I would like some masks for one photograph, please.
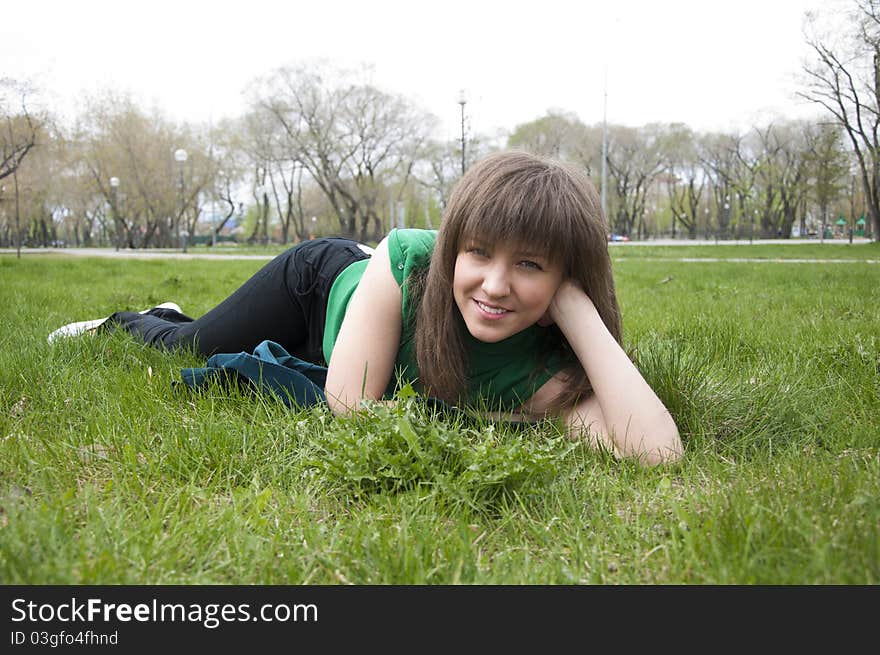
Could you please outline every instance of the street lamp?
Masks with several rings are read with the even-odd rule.
[[[461,171],[464,176],[466,168],[465,143],[465,110],[466,98],[464,90],[460,90],[458,98],[458,102],[461,107]]]
[[[117,189],[119,186],[120,182],[119,178],[114,176],[109,179],[110,189],[110,199],[112,216],[115,230],[117,235],[116,240],[116,250],[120,250],[120,238],[119,223],[117,205]]]
[[[174,153],[174,159],[178,162],[179,172],[179,188],[180,214],[178,224],[178,234],[181,247],[184,253],[187,249],[186,236],[186,230],[181,228],[180,222],[184,220],[185,208],[184,179],[184,165],[188,157],[188,153],[183,149],[177,149]]]
[[[212,223],[212,238],[211,245],[216,247],[217,241],[217,226],[216,203],[217,191],[215,179],[214,190],[211,201]],[[221,168],[217,172],[217,176],[223,186],[225,186],[226,174]]]
[[[607,194],[606,190],[607,186],[607,62],[605,67],[604,86],[603,116],[602,129],[602,147],[601,154],[602,158],[601,167],[601,207],[603,220],[607,221]]]
[[[731,196],[727,195],[723,206],[724,212],[724,220],[729,230],[731,222],[730,217],[730,205],[729,201]],[[740,229],[739,224],[736,231],[738,240],[740,237]]]

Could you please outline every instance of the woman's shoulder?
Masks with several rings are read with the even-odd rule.
[[[421,268],[428,265],[436,240],[438,230],[432,230],[412,228],[396,228],[391,230],[387,238],[389,258],[391,262],[392,271],[401,285],[413,269]]]
[[[436,240],[438,231],[433,229],[405,228],[394,228],[389,233],[388,238],[390,245],[404,249],[404,251],[411,249],[426,248],[432,250]]]

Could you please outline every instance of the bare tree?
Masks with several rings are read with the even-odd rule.
[[[738,156],[746,175],[740,183],[735,185],[741,211],[747,215],[751,208],[753,217],[756,209],[760,215],[760,234],[765,237],[781,236],[788,238],[806,196],[809,177],[809,165],[806,147],[805,134],[810,127],[806,122],[786,121],[760,128],[754,128],[747,138],[742,141]]]
[[[850,154],[844,149],[844,133],[837,124],[813,124],[804,133],[808,171],[810,179],[809,192],[809,199],[815,203],[821,230],[829,223],[829,210],[841,197],[844,191],[848,190],[850,177]],[[800,227],[801,234],[807,234],[805,214]]]
[[[272,113],[261,107],[255,107],[243,117],[240,124],[241,130],[238,141],[249,170],[248,181],[258,211],[252,215],[257,219],[248,238],[249,243],[268,243],[269,237],[270,206],[274,201],[281,224],[283,243],[289,242],[289,232],[294,212],[298,206],[293,197],[295,189],[294,179],[297,157],[286,142],[284,132]]]
[[[194,234],[204,201],[217,173],[218,164],[209,154],[209,137],[202,129],[171,124],[158,109],[149,114],[141,110],[128,96],[106,93],[89,102],[72,137],[79,141],[81,157],[78,164],[91,179],[95,193],[104,199],[115,227],[116,247],[187,246],[189,234]],[[175,161],[174,154],[177,149],[186,149],[187,155],[185,162]],[[114,177],[118,183],[118,188],[110,184]]]
[[[28,98],[33,92],[27,85],[8,78],[0,78],[0,118],[4,123],[2,133],[0,133],[0,180],[12,175],[20,166],[23,160],[37,143],[44,121],[41,117],[33,115],[28,104]]]
[[[799,121],[789,121],[778,125],[773,126],[772,135],[779,147],[777,163],[779,179],[780,213],[780,221],[777,227],[777,234],[789,239],[794,224],[798,219],[797,213],[807,195],[810,169],[806,136],[812,125]]]
[[[426,189],[429,195],[435,198],[442,212],[445,208],[451,190],[461,175],[460,152],[460,145],[455,142],[449,142],[443,143],[434,141],[427,144],[424,150],[421,161],[417,162],[413,177],[415,182]]]
[[[245,119],[224,119],[210,126],[208,137],[208,158],[210,178],[207,182],[205,192],[212,203],[212,245],[219,237],[222,231],[237,213],[243,213],[243,202],[239,195],[249,167],[250,156],[249,151],[250,140],[244,132]]]
[[[0,78],[0,120],[3,124],[0,128],[0,182],[5,178],[12,177],[13,202],[13,212],[3,211],[3,215],[7,218],[7,232],[13,231],[18,257],[21,253],[21,191],[18,173],[23,161],[38,143],[46,120],[44,116],[35,115],[30,109],[28,101],[33,92],[26,84],[7,78]],[[5,184],[0,189],[0,202],[5,202],[4,194]],[[10,223],[14,223],[14,229],[10,230]],[[12,221],[8,220],[11,213]]]
[[[46,126],[38,144],[32,151],[25,164],[14,173],[19,187],[19,203],[21,212],[25,220],[20,229],[30,245],[46,247],[57,245],[59,241],[58,228],[68,212],[64,204],[62,189],[58,183],[65,175],[60,139],[51,126]]]
[[[589,175],[600,162],[601,134],[597,128],[589,128],[574,114],[551,109],[544,117],[516,126],[507,141],[508,147],[522,149],[535,154],[577,163],[584,167]]]
[[[683,124],[670,125],[664,149],[666,158],[668,175],[667,182],[673,227],[677,219],[687,230],[690,238],[696,238],[701,200],[706,182],[706,177],[696,151],[696,138],[692,130]],[[642,230],[640,226],[639,233],[640,239]]]
[[[459,139],[443,143],[438,141],[430,141],[425,144],[418,159],[413,165],[412,180],[428,192],[429,200],[425,202],[426,226],[433,227],[433,220],[430,207],[435,205],[441,215],[445,209],[450,193],[461,177],[461,147]],[[475,134],[467,141],[466,162],[475,162],[493,151],[493,146],[480,135]]]
[[[698,155],[710,186],[709,194],[712,198],[715,209],[716,223],[719,233],[726,235],[730,234],[731,226],[731,194],[736,194],[736,190],[745,187],[751,190],[752,186],[751,177],[745,180],[740,154],[742,146],[742,137],[738,134],[729,134],[713,133],[704,135],[698,139]]]
[[[665,146],[665,128],[658,124],[651,124],[638,128],[609,126],[608,158],[608,169],[616,194],[616,209],[612,213],[612,227],[621,234],[630,236],[644,218],[648,193],[651,186],[666,167]]]
[[[352,79],[352,73],[315,65],[281,68],[270,77],[255,83],[252,92],[252,108],[277,122],[291,161],[297,161],[324,193],[339,221],[341,234],[366,239],[380,236],[382,199],[406,184],[433,128],[435,119],[416,108],[402,97],[386,93],[369,84]]]
[[[806,40],[814,55],[814,60],[804,68],[807,77],[806,88],[800,95],[826,109],[847,134],[858,164],[862,184],[864,188],[873,235],[880,235],[880,0],[854,0],[850,21],[853,31],[847,38],[836,42],[832,35],[821,34],[820,20],[816,14],[808,15],[809,27]]]

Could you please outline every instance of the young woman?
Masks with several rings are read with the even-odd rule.
[[[676,461],[684,451],[673,418],[621,348],[621,321],[616,299],[604,221],[595,189],[583,173],[569,165],[520,152],[504,152],[488,156],[472,167],[453,189],[439,230],[393,230],[373,251],[352,241],[332,238],[306,242],[277,257],[214,309],[195,321],[168,305],[141,313],[118,312],[107,319],[66,326],[55,333],[70,334],[101,324],[103,329],[122,328],[155,346],[193,348],[204,354],[250,350],[262,341],[273,341],[308,362],[328,365],[324,395],[335,414],[357,410],[363,400],[389,398],[399,381],[409,381],[422,392],[451,404],[494,410],[523,421],[552,416],[564,418],[570,434],[647,465]]]

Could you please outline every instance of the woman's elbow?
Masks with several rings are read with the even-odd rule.
[[[347,416],[352,414],[357,409],[360,399],[352,399],[340,393],[334,393],[326,388],[325,393],[327,406],[335,416]]]
[[[632,431],[624,430],[625,437],[619,439],[614,429],[608,429],[603,425],[591,424],[588,429],[582,424],[572,431],[573,425],[569,424],[569,436],[587,437],[593,447],[608,449],[618,459],[634,460],[644,467],[673,464],[683,458],[684,450],[676,424],[668,414],[650,427],[636,432],[641,434],[641,438],[635,438]]]
[[[651,467],[659,465],[672,464],[682,459],[684,454],[683,446],[678,429],[673,419],[667,413],[665,419],[653,430],[651,445],[647,448],[634,454],[642,465]]]

